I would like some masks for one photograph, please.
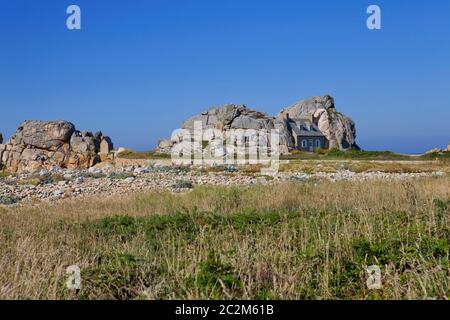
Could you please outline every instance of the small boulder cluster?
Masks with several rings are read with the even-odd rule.
[[[91,167],[97,163],[108,159],[113,148],[113,144],[110,138],[104,135],[100,132],[95,133],[78,131],[72,123],[65,121],[25,121],[18,128],[12,137],[4,144],[0,135],[0,168],[13,172],[21,172],[26,171],[31,172],[54,167],[67,168],[87,168]]]

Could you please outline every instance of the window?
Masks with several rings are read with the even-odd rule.
[[[316,147],[321,147],[321,144],[320,139],[317,139],[316,142]]]
[[[302,140],[301,142],[301,146],[304,148],[308,147],[307,146],[307,141],[306,140]]]

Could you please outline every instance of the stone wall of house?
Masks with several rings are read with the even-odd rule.
[[[298,140],[296,145],[296,149],[304,151],[310,151],[309,145],[309,141],[312,140],[313,146],[313,151],[314,151],[319,148],[323,149],[329,148],[328,147],[328,143],[325,137],[321,137],[313,136],[310,137],[306,136],[300,136],[302,137],[298,137]],[[305,148],[302,143],[303,139],[307,144]],[[319,147],[316,145],[316,141],[320,141],[320,145]]]

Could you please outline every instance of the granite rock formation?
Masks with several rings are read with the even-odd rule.
[[[341,150],[360,149],[356,143],[356,132],[355,123],[351,119],[336,111],[333,98],[328,95],[321,97],[313,97],[309,99],[300,101],[291,106],[284,109],[275,117],[271,117],[264,113],[248,108],[244,105],[227,104],[218,108],[212,108],[190,118],[183,123],[181,128],[193,131],[195,121],[201,121],[203,126],[203,130],[211,128],[226,131],[233,129],[248,129],[263,130],[268,132],[272,129],[278,129],[280,134],[280,143],[279,150],[281,154],[287,154],[295,148],[294,139],[287,122],[287,118],[294,120],[301,120],[306,119],[312,121],[326,137],[329,148],[336,148]],[[178,145],[182,142],[179,136],[171,139],[160,140],[156,149],[157,152],[166,153],[171,152],[172,148]]]
[[[88,168],[105,159],[113,147],[111,140],[100,132],[94,133],[77,131],[75,127],[72,123],[65,121],[24,121],[17,129],[13,136],[4,144],[0,144],[0,164],[11,172],[34,171],[53,167],[70,168]]]

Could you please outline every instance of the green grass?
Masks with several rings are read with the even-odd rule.
[[[393,160],[446,160],[450,159],[450,152],[432,153],[419,156],[414,156],[398,154],[391,151],[370,151],[356,150],[342,151],[335,149],[328,150],[319,148],[316,152],[294,151],[289,155],[283,155],[279,158],[283,160],[377,160],[382,161]],[[170,159],[172,155],[159,153],[154,151],[140,152],[129,150],[118,155],[119,158],[130,159]],[[204,150],[208,145],[208,141],[202,141],[202,146]]]
[[[334,149],[326,153],[325,157],[332,159],[358,159],[365,160],[369,159],[374,160],[392,160],[407,159],[410,157],[406,156],[397,154],[390,151],[359,151],[355,150],[345,151],[341,151]]]
[[[7,288],[7,284],[14,283],[15,290],[0,291],[0,298],[105,299],[407,299],[450,299],[450,198],[448,177],[399,182],[387,181],[290,183],[271,186],[225,187],[198,187],[187,193],[150,192],[125,198],[69,200],[51,205],[12,207],[0,213],[0,287]],[[78,294],[65,288],[65,268],[73,263],[81,267],[82,287]],[[382,288],[373,292],[366,287],[367,266],[378,265],[382,273]]]
[[[289,160],[299,159],[310,160],[318,159],[327,160],[408,160],[417,159],[417,157],[410,156],[397,154],[393,152],[389,151],[357,151],[359,150],[342,151],[335,149],[328,150],[320,149],[315,152],[307,152],[297,151],[290,155],[286,155],[281,157],[282,159]]]
[[[9,205],[17,203],[20,200],[17,197],[13,196],[1,196],[0,194],[0,205]]]
[[[359,232],[343,246],[337,238],[329,238],[325,241],[311,237],[305,247],[300,231],[306,229],[313,233],[332,226],[338,227],[343,224],[358,224],[363,220],[354,213],[332,211],[320,213],[320,220],[311,212],[289,212],[251,213],[245,212],[229,215],[196,213],[192,214],[179,213],[169,216],[156,216],[135,218],[115,216],[83,224],[82,229],[86,237],[101,237],[108,242],[133,243],[135,239],[142,237],[141,242],[145,249],[141,256],[131,253],[118,252],[100,253],[101,259],[97,266],[89,268],[83,272],[84,287],[81,297],[94,298],[98,288],[102,288],[114,298],[123,299],[137,297],[136,286],[158,282],[166,282],[179,274],[181,283],[160,294],[158,298],[185,298],[195,291],[199,298],[225,299],[242,297],[250,279],[236,263],[240,258],[237,249],[216,241],[217,237],[226,242],[245,238],[265,243],[268,247],[267,252],[247,253],[248,257],[256,266],[266,260],[269,264],[262,275],[257,276],[249,298],[284,298],[274,287],[270,274],[278,274],[276,265],[291,268],[307,268],[304,272],[317,272],[317,276],[311,274],[305,282],[301,281],[302,276],[298,274],[291,297],[303,299],[323,297],[323,292],[317,280],[322,278],[324,272],[329,272],[327,279],[331,297],[346,299],[362,297],[371,298],[373,294],[365,288],[365,266],[376,264],[382,266],[384,273],[388,270],[396,273],[405,285],[411,282],[418,265],[424,271],[431,267],[448,270],[449,264],[450,240],[448,226],[429,234],[425,222],[412,223],[413,218],[401,212],[391,212],[389,217],[377,216],[372,222],[374,228],[390,228],[393,236],[380,235],[371,239]],[[169,258],[177,267],[153,263],[153,255],[165,257],[168,253],[177,255]],[[269,241],[283,234],[288,236],[276,252],[271,251]],[[185,254],[194,248],[202,248],[202,253],[197,257]],[[173,254],[168,247],[173,240],[178,246]],[[152,265],[150,269],[144,268],[145,263]],[[338,264],[330,263],[338,258]],[[394,227],[400,230],[393,231]]]
[[[8,177],[12,175],[13,174],[8,171],[0,171],[0,179],[3,178],[4,178]]]
[[[420,158],[426,160],[449,160],[450,158],[450,152],[446,151],[448,152],[435,152],[422,155]]]
[[[438,152],[426,154],[418,156],[398,154],[391,151],[370,151],[356,150],[342,151],[335,149],[328,150],[319,148],[316,152],[293,151],[291,155],[282,155],[280,159],[289,160],[376,160],[382,161],[395,160],[399,161],[404,160],[423,160],[427,161],[434,160],[446,160],[450,159],[450,152]]]
[[[193,187],[193,185],[191,181],[187,180],[183,180],[179,179],[180,180],[176,180],[175,184],[173,186],[174,188],[181,189],[192,189]]]
[[[154,151],[136,152],[131,150],[127,150],[127,151],[121,153],[117,156],[118,158],[129,159],[170,159],[172,155],[163,153],[158,153]]]
[[[134,174],[129,172],[118,173],[114,172],[110,174],[109,174],[108,178],[112,179],[113,180],[123,180],[132,177],[134,177]]]

